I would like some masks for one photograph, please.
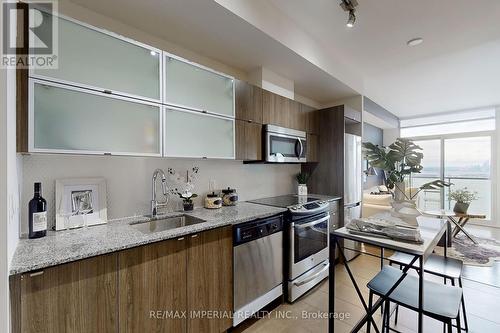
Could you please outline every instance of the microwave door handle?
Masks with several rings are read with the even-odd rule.
[[[299,159],[301,158],[304,151],[304,147],[301,139],[299,137],[298,139],[300,146],[300,153],[298,157]]]
[[[297,138],[295,144],[294,151],[295,149],[295,154],[297,158],[300,158],[301,151],[300,140],[301,139]]]

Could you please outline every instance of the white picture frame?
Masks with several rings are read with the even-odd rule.
[[[81,227],[85,225],[90,226],[107,223],[107,200],[106,202],[107,193],[106,180],[103,178],[74,178],[70,179],[56,179],[56,200],[55,204],[56,214],[56,231]]]

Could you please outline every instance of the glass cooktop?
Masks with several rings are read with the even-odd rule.
[[[248,202],[259,204],[270,206],[286,208],[292,206],[309,202],[319,201],[321,199],[317,198],[308,196],[302,196],[300,197],[296,195],[286,195],[282,196],[273,197],[251,200]]]

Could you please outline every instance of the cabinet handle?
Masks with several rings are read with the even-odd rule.
[[[109,153],[104,153],[105,156],[110,156],[113,154]]]
[[[191,238],[195,238],[198,237],[198,234],[195,234],[191,236]]]
[[[104,90],[103,92],[107,94],[112,94],[112,91],[110,90]]]
[[[30,277],[34,277],[39,276],[44,274],[44,271],[40,271],[38,272],[30,273]]]
[[[250,123],[253,123],[253,120],[249,120],[246,122]]]
[[[184,237],[181,237],[176,240],[180,241],[184,240]]]

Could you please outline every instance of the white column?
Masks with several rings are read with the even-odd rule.
[[[9,307],[8,284],[8,237],[7,239],[8,231],[7,224],[8,219],[7,198],[7,75],[6,70],[0,68],[0,331],[5,332],[9,332]]]
[[[492,192],[492,221],[496,227],[500,227],[500,169],[500,106],[497,106],[496,111],[496,127],[495,134],[493,138],[492,160],[493,170],[493,189],[497,189]]]

